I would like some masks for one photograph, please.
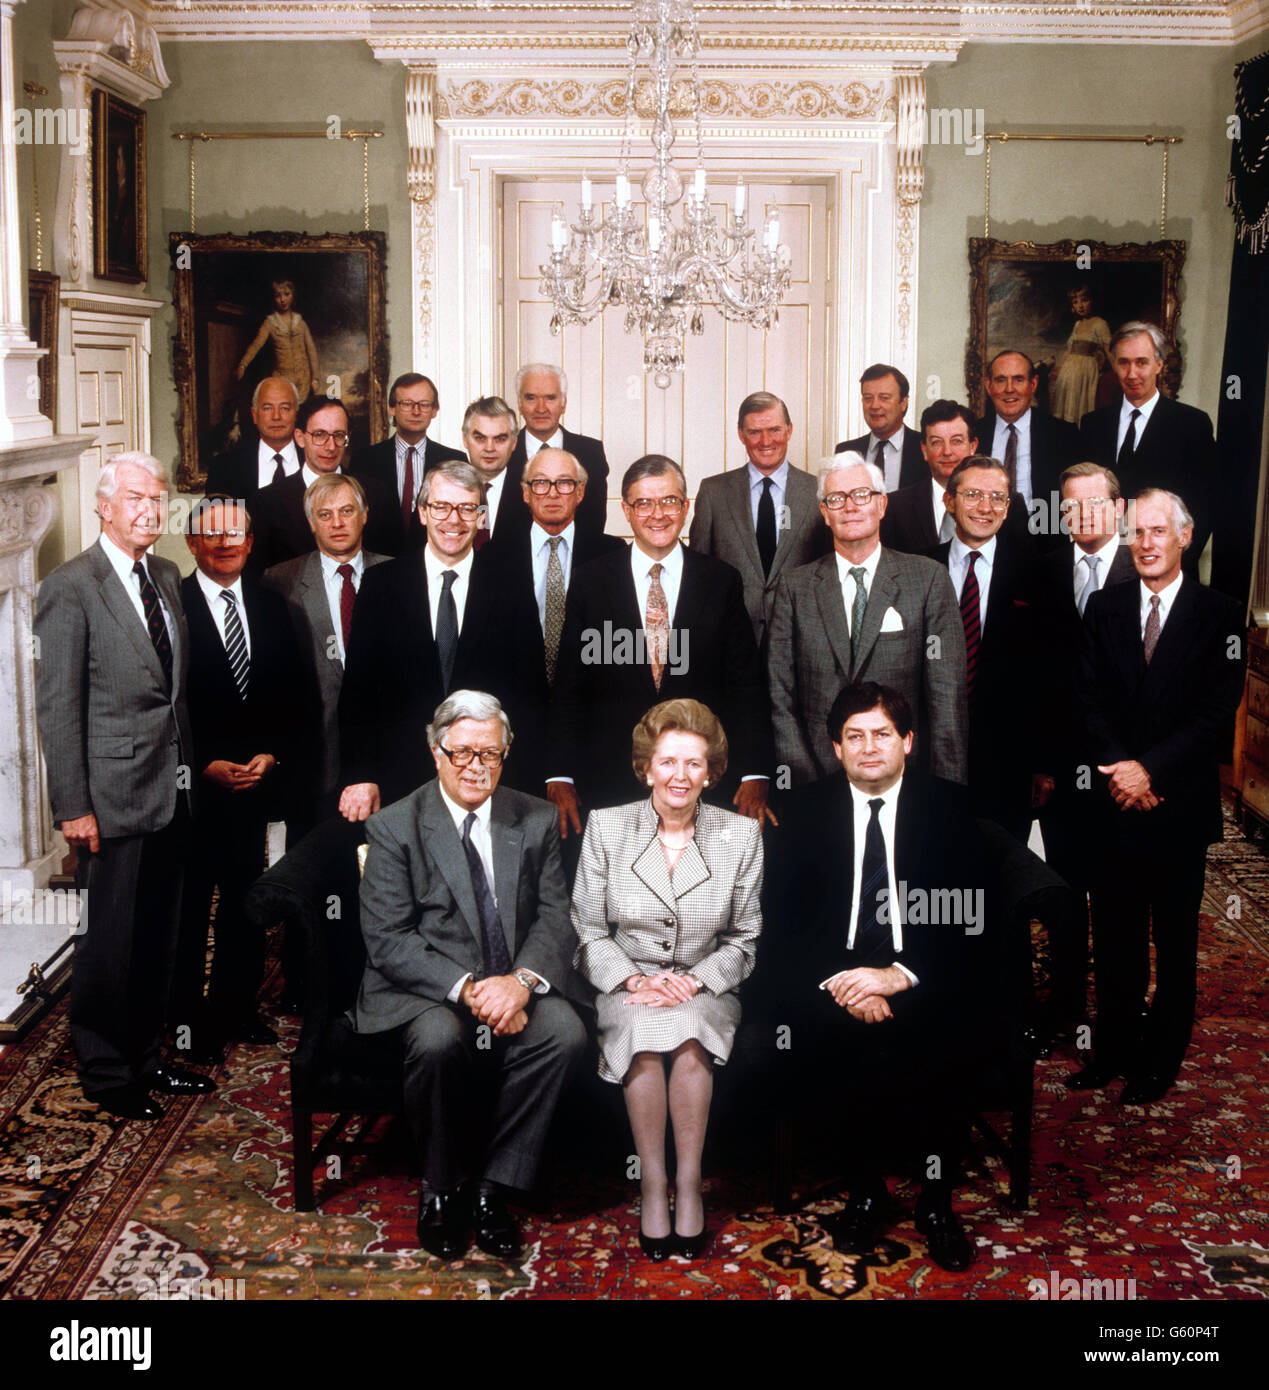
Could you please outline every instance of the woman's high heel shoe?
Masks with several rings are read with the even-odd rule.
[[[655,1237],[648,1237],[640,1226],[638,1238],[640,1247],[644,1255],[652,1262],[664,1262],[674,1250],[676,1238],[673,1234]]]

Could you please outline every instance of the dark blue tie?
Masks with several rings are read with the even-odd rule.
[[[894,956],[892,927],[889,920],[885,924],[878,920],[879,894],[888,887],[888,870],[884,838],[878,815],[884,803],[882,797],[869,800],[870,818],[866,829],[854,947],[855,954],[870,965],[881,967],[893,964]],[[888,919],[894,908],[895,904],[889,904]]]
[[[480,919],[484,977],[507,975],[511,970],[511,963],[498,910],[486,876],[480,856],[470,837],[472,827],[477,818],[475,812],[469,812],[464,821],[462,844],[468,863]]]

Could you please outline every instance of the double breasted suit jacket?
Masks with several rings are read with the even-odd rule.
[[[55,823],[94,813],[102,838],[142,835],[163,829],[174,818],[179,786],[190,784],[177,773],[195,757],[187,704],[190,641],[180,597],[180,576],[174,563],[150,555],[146,567],[166,606],[173,650],[173,678],[170,690],[148,633],[101,545],[97,542],[53,571],[41,582],[34,629],[41,648],[36,680],[37,713],[47,768],[48,793]]]
[[[771,774],[773,763],[769,706],[758,653],[745,607],[740,576],[730,565],[690,550],[684,550],[682,579],[671,626],[680,643],[680,665],[667,664],[659,691],[654,683],[651,666],[616,648],[614,638],[642,639],[645,617],[639,606],[628,546],[593,561],[574,575],[569,592],[555,685],[551,695],[548,748],[552,764],[546,775],[573,777],[584,809],[623,804],[637,788],[630,761],[633,728],[653,705],[675,698],[693,698],[707,705],[722,723],[729,742],[728,771],[719,788],[710,787],[710,798],[729,799],[740,776]]]
[[[304,755],[310,760],[307,779],[313,796],[327,795],[337,787],[340,766],[339,749],[338,705],[345,666],[338,656],[334,630],[322,572],[321,555],[316,551],[270,568],[263,581],[278,592],[286,602],[299,647],[301,669],[309,698],[320,710],[321,732],[320,754],[309,748]],[[363,550],[364,573],[371,567],[383,564],[389,557]]]
[[[670,1051],[692,1037],[718,1060],[727,1059],[741,1011],[737,990],[754,968],[757,940],[762,928],[761,901],[763,851],[760,824],[706,803],[700,803],[695,834],[671,875],[657,834],[658,818],[650,799],[593,812],[588,819],[572,901],[572,921],[578,942],[574,965],[596,989],[602,1053],[601,1076],[619,1082],[638,1051]],[[694,974],[706,988],[686,1004],[656,1009],[627,1005],[622,983],[633,974],[652,975],[664,970]]]
[[[377,517],[376,535],[377,549],[389,557],[415,552],[425,545],[426,533],[412,501],[408,526],[402,520],[396,468],[396,437],[394,433],[389,438],[359,451],[352,457],[347,471],[364,485],[371,479],[382,496],[381,516]],[[421,446],[416,446],[415,485],[417,490],[425,472],[448,460],[466,461],[466,453],[425,437]]]
[[[607,501],[609,470],[603,443],[600,439],[573,433],[564,427],[562,448],[577,457],[587,474],[586,493],[578,509],[576,523],[579,528],[601,534],[607,525]],[[497,526],[527,528],[533,518],[520,490],[530,447],[536,453],[540,443],[522,428],[508,464],[506,481]]]
[[[908,487],[929,477],[929,471],[921,450],[921,433],[904,425],[898,489]],[[834,453],[854,452],[862,455],[871,463],[871,450],[876,447],[872,443],[870,433],[858,438],[838,443],[835,447]]]
[[[483,972],[480,920],[469,867],[455,823],[434,780],[367,820],[368,853],[360,890],[361,925],[368,960],[355,1010],[356,1029],[367,1034],[390,1030],[444,1003],[461,976]],[[552,995],[570,993],[571,956],[575,945],[561,860],[557,810],[549,803],[499,786],[493,791],[490,822],[494,872],[493,890],[513,967],[529,970],[550,983]]]
[[[835,552],[785,575],[779,583],[768,639],[768,669],[777,763],[788,765],[794,787],[827,777],[839,769],[826,728],[827,715],[840,689],[855,681],[870,680],[897,688],[908,700],[916,725],[915,766],[963,784],[967,774],[967,716],[964,631],[955,592],[946,569],[929,559],[883,549],[868,597],[856,660],[852,665],[850,636]]]
[[[831,548],[831,534],[823,523],[816,495],[816,480],[808,473],[791,465],[787,474],[785,504],[789,514],[789,525],[780,528],[769,574],[763,572],[750,499],[750,480],[748,466],[703,479],[697,494],[690,531],[690,548],[732,565],[742,576],[745,602],[757,644],[762,649],[779,578],[784,573],[818,557]]]

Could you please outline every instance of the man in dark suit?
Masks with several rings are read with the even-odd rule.
[[[287,817],[298,764],[315,753],[316,712],[303,698],[299,652],[284,600],[243,571],[253,542],[247,509],[233,500],[204,499],[191,511],[186,542],[198,568],[180,586],[190,635],[190,720],[194,738],[194,768],[200,788],[186,878],[170,1027],[188,1029],[191,1054],[214,1058],[226,1041],[271,1044],[278,1036],[258,1013],[256,997],[264,973],[265,933],[245,916],[246,892],[265,867],[267,824]],[[205,1002],[203,993],[210,910],[218,886],[213,963]]]
[[[523,766],[514,751],[507,771],[523,786],[532,764],[529,755],[540,747],[546,700],[546,683],[532,595],[500,589],[497,567],[474,552],[474,540],[484,512],[484,481],[469,463],[450,460],[425,474],[418,503],[429,535],[424,550],[366,571],[358,594],[339,701],[341,766],[339,812],[356,822],[421,786],[432,766],[421,734],[428,713],[455,689],[484,689],[497,696],[515,718],[528,752]]]
[[[909,384],[905,375],[896,368],[885,364],[874,364],[865,370],[860,379],[862,409],[869,431],[866,435],[836,444],[835,453],[856,453],[878,466],[884,475],[885,491],[890,492],[924,481],[927,471],[922,458],[920,434],[902,424],[909,404]]]
[[[305,490],[321,475],[341,473],[347,457],[348,413],[341,400],[326,396],[311,396],[301,407],[296,421],[295,438],[303,450],[304,464],[298,472],[261,489],[253,505],[254,543],[248,568],[257,576],[277,564],[312,552],[316,543],[304,509]],[[369,542],[379,544],[381,535],[391,533],[393,513],[387,490],[377,479],[367,477],[361,482],[367,498]]]
[[[838,764],[823,725],[826,714],[843,685],[865,679],[895,687],[919,714],[917,760],[921,767],[962,784],[966,779],[967,730],[964,637],[956,596],[946,570],[931,559],[891,551],[880,544],[879,531],[889,503],[879,470],[856,455],[846,454],[819,473],[818,486],[822,515],[833,534],[834,552],[781,578],[769,629],[767,661],[777,761],[795,787],[831,775]]]
[[[425,471],[446,459],[462,460],[465,454],[428,438],[427,432],[439,411],[439,396],[435,384],[427,376],[412,372],[401,375],[393,382],[389,392],[388,410],[396,431],[389,438],[358,451],[352,458],[348,471],[359,479],[373,478],[386,497],[397,503],[385,516],[381,543],[385,554],[393,556],[421,549],[425,542],[425,530],[418,520],[415,499]]]
[[[477,1246],[499,1260],[515,1259],[522,1244],[517,1224],[505,1205],[502,1188],[532,1188],[551,1119],[568,1072],[585,1047],[585,1031],[566,998],[576,937],[571,927],[554,810],[543,801],[498,786],[512,730],[498,701],[485,693],[461,689],[442,702],[426,732],[437,777],[368,821],[369,849],[359,898],[367,962],[355,1013],[357,1031],[370,1034],[400,1029],[405,1053],[405,1103],[423,1171],[417,1236],[422,1247],[445,1261],[465,1254],[473,1227]]]
[[[1112,336],[1108,354],[1124,395],[1121,403],[1090,412],[1081,421],[1082,448],[1086,459],[1114,468],[1126,498],[1133,499],[1146,487],[1164,488],[1186,497],[1194,520],[1194,542],[1186,551],[1184,566],[1190,577],[1196,577],[1199,558],[1210,534],[1212,490],[1217,462],[1211,420],[1203,411],[1162,396],[1157,386],[1167,351],[1167,341],[1156,325],[1135,321],[1124,325]]]
[[[1190,1039],[1195,1010],[1198,918],[1204,885],[1206,846],[1222,838],[1219,765],[1229,757],[1235,715],[1244,688],[1244,607],[1182,575],[1182,555],[1195,534],[1189,512],[1176,494],[1146,488],[1128,508],[1128,535],[1139,580],[1093,593],[1085,612],[1079,695],[1097,770],[1098,802],[1092,834],[1096,865],[1092,896],[1095,979],[1098,1009],[1094,1059],[1067,1082],[1074,1088],[1097,1088],[1124,1074],[1120,1105],[1148,1104],[1163,1098],[1174,1083]],[[1152,938],[1155,950],[1155,989],[1148,1015],[1143,1014]]]
[[[1021,494],[1030,512],[1034,500],[1042,500],[1051,524],[1033,533],[1042,535],[1058,547],[1064,542],[1058,523],[1058,479],[1063,470],[1080,459],[1080,435],[1075,425],[1031,408],[1040,379],[1030,356],[1014,349],[1004,349],[991,359],[983,381],[992,405],[975,429],[985,453],[1002,461],[1013,479],[1013,490]]]
[[[631,767],[631,737],[635,726],[651,706],[671,698],[693,698],[705,703],[722,721],[729,743],[729,772],[710,797],[732,802],[741,813],[761,820],[767,813],[768,780],[772,769],[770,718],[760,661],[745,606],[740,575],[729,565],[681,546],[679,538],[687,518],[686,480],[678,464],[663,455],[649,455],[633,463],[622,479],[623,509],[635,536],[631,548],[596,559],[576,576],[568,598],[556,683],[552,694],[548,748],[553,765],[547,793],[560,809],[561,835],[581,832],[581,808],[607,807],[631,800],[638,788]]]
[[[1043,608],[1032,551],[1007,545],[1001,532],[1010,503],[1010,476],[1003,463],[975,454],[958,465],[948,480],[944,503],[954,522],[954,536],[933,554],[948,569],[958,600],[965,637],[968,716],[968,782],[974,814],[995,821],[1026,845],[1033,815],[1052,795],[1056,765],[1055,728],[1062,711],[1051,703],[1051,684],[1042,678],[1050,634],[1042,627]]]
[[[788,1022],[800,1056],[799,1101],[840,1122],[850,1195],[845,1212],[825,1222],[838,1251],[871,1253],[887,1223],[886,1158],[918,1161],[923,1180],[915,1217],[935,1262],[952,1272],[968,1268],[974,1252],[951,1207],[952,1191],[968,1128],[962,1092],[978,1054],[979,1018],[991,989],[975,956],[983,940],[986,900],[983,855],[964,787],[904,767],[914,741],[909,707],[899,691],[867,681],[841,690],[824,721],[839,770],[789,797],[771,851],[765,900],[771,945],[765,963],[778,1019]]]
[[[244,441],[234,449],[212,459],[208,467],[205,488],[206,493],[234,497],[250,503],[260,489],[299,472],[305,459],[293,435],[300,402],[294,384],[285,377],[271,376],[260,380],[253,391],[251,413],[258,436]]]
[[[941,542],[950,540],[955,524],[943,501],[947,481],[959,463],[978,452],[975,425],[967,408],[952,400],[939,400],[932,403],[921,415],[920,449],[928,474],[912,485],[903,487],[888,496],[880,533],[882,545],[908,554],[927,555]]]
[[[828,552],[832,537],[820,518],[813,477],[788,462],[788,447],[793,431],[786,403],[767,392],[748,395],[738,410],[738,435],[748,454],[748,466],[707,477],[699,487],[690,534],[691,548],[723,561],[741,573],[746,603],[758,648],[762,648],[779,575]]]
[[[316,551],[272,567],[264,575],[265,583],[278,591],[289,606],[310,698],[321,710],[321,748],[308,750],[305,756],[305,800],[287,820],[288,843],[293,843],[306,829],[336,812],[340,770],[338,712],[348,641],[355,618],[357,596],[366,570],[389,559],[362,547],[367,513],[364,490],[356,477],[322,473],[305,493],[304,507],[317,547]]]
[[[588,477],[587,496],[576,518],[580,530],[600,534],[606,530],[609,467],[601,440],[569,431],[562,426],[561,419],[567,405],[567,378],[561,369],[546,363],[531,363],[517,371],[515,386],[519,408],[525,424],[518,436],[508,465],[509,483],[517,485],[512,503],[519,511],[517,525],[527,526],[528,518],[520,504],[518,489],[529,455],[545,447],[564,449],[578,459]]]
[[[479,551],[497,534],[504,537],[527,529],[531,521],[531,515],[521,496],[520,475],[513,476],[508,464],[514,450],[516,438],[515,416],[511,408],[500,396],[487,396],[471,401],[464,414],[462,436],[467,460],[480,476],[485,488],[484,513],[474,541],[475,549]]]
[[[163,1113],[148,1092],[183,1095],[210,1092],[210,1080],[164,1062],[160,1052],[176,947],[182,868],[188,834],[193,743],[187,712],[189,645],[176,565],[146,554],[162,530],[169,483],[165,467],[149,455],[124,452],[103,467],[96,489],[102,531],[98,542],[51,572],[40,585],[34,628],[37,643],[36,710],[45,760],[52,817],[76,855],[77,886],[84,895],[74,952],[70,993],[70,1034],[84,1096],[118,1116],[151,1120]]]

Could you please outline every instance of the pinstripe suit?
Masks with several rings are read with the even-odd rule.
[[[760,901],[764,857],[759,823],[701,801],[695,833],[671,877],[657,835],[658,818],[650,800],[590,812],[572,902],[572,923],[580,942],[573,963],[599,992],[596,1002],[601,1046],[600,1076],[620,1083],[639,1051],[667,1052],[694,1038],[719,1062],[727,1060],[740,1016],[739,986],[751,973],[762,923]],[[693,973],[706,988],[690,1001],[668,1009],[626,1005],[622,983],[635,973],[653,974],[664,970]]]

